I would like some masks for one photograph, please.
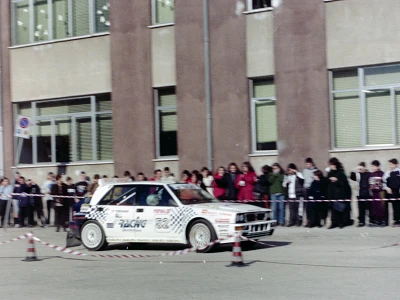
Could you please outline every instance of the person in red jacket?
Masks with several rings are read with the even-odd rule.
[[[254,196],[253,191],[254,191],[254,187],[257,181],[257,176],[254,170],[254,169],[249,162],[244,162],[242,165],[242,172],[244,173],[237,176],[235,184],[239,191],[238,196],[238,200],[254,200]]]
[[[227,187],[226,170],[225,168],[221,166],[217,170],[217,171],[214,176],[214,180],[212,183],[213,191],[214,195],[216,198],[221,200],[226,198]]]

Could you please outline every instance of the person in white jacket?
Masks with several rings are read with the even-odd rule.
[[[297,168],[295,164],[292,163],[288,165],[287,174],[283,182],[283,186],[287,188],[288,200],[300,200],[303,195],[303,189],[304,177],[302,173],[297,171]],[[288,227],[295,226],[302,226],[302,213],[300,216],[299,211],[300,201],[291,202],[289,201],[289,208],[290,214]]]
[[[56,183],[55,180],[55,176],[53,172],[49,172],[47,178],[47,179],[42,186],[41,191],[44,195],[43,200],[44,204],[43,207],[47,207],[46,224],[50,225],[51,210],[53,209],[54,211],[54,201],[52,196],[50,195],[51,191],[51,187]]]
[[[202,177],[203,175],[203,184],[205,185],[206,189],[207,190],[209,194],[214,195],[213,190],[212,184],[213,184],[214,179],[212,175],[212,174],[208,168],[204,167],[203,167],[201,171]]]
[[[3,227],[5,223],[5,221],[8,217],[6,218],[7,205],[10,200],[11,202],[12,198],[11,194],[13,191],[13,187],[10,183],[8,178],[4,177],[2,181],[0,187],[0,209],[1,223],[1,227]]]

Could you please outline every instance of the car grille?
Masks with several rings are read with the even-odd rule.
[[[262,212],[264,213],[250,213],[246,214],[246,222],[249,222],[262,221],[266,220],[266,213]]]

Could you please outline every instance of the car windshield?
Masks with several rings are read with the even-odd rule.
[[[219,200],[215,198],[206,191],[203,190],[199,188],[193,188],[189,186],[185,187],[177,187],[171,186],[171,188],[175,195],[176,195],[183,205],[199,204],[204,203],[216,203],[220,202]]]

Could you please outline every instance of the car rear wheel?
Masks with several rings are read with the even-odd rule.
[[[81,240],[83,245],[89,250],[96,251],[105,249],[107,246],[107,244],[104,232],[100,224],[96,221],[88,221],[88,222],[84,224],[82,229],[81,232]]]
[[[194,222],[191,226],[189,230],[188,236],[188,240],[191,247],[197,248],[197,252],[205,253],[206,252],[210,252],[214,245],[209,245],[209,243],[217,239],[216,234],[211,224],[205,220],[199,220]]]

